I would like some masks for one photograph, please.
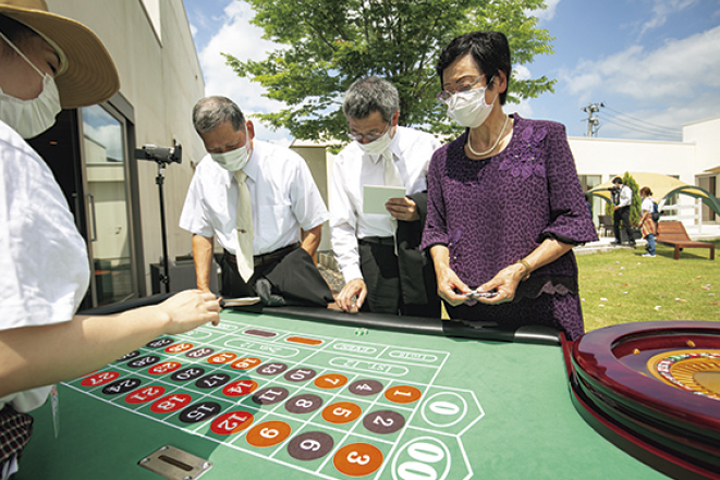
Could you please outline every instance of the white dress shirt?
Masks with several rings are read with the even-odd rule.
[[[253,255],[259,255],[272,252],[301,240],[300,228],[307,231],[321,224],[328,219],[329,214],[308,167],[301,156],[287,148],[260,141],[254,139],[252,153],[243,170],[248,176],[246,180],[252,201],[252,213],[254,230]],[[194,234],[210,238],[216,236],[220,245],[234,255],[238,248],[236,229],[238,186],[233,173],[221,167],[207,154],[197,166],[188,191],[179,222],[180,227]]]
[[[363,214],[363,185],[385,185],[382,155],[366,155],[356,142],[351,142],[337,156],[334,163],[330,199],[330,223],[333,252],[346,282],[358,278],[362,278],[357,239],[375,236],[386,237],[395,235],[390,214]],[[388,149],[392,152],[393,160],[403,181],[407,195],[425,191],[427,187],[427,170],[433,152],[440,147],[440,142],[431,134],[399,126]]]
[[[31,326],[38,326],[70,321],[85,295],[89,282],[90,272],[85,242],[78,232],[64,196],[51,170],[32,148],[9,126],[0,121],[0,272],[0,330]],[[27,412],[43,404],[51,387],[42,387],[0,398],[0,410],[8,402],[19,412]]]
[[[618,206],[621,207],[626,207],[631,205],[633,196],[633,192],[631,188],[627,185],[623,185],[620,192],[620,200]]]

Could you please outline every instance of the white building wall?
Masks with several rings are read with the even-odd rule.
[[[658,173],[673,176],[678,176],[681,181],[694,185],[695,173],[694,163],[695,151],[695,145],[691,143],[639,141],[576,137],[569,137],[568,140],[575,159],[578,175],[602,175],[602,182],[609,180],[616,175],[620,176],[629,171]]]
[[[626,172],[645,172],[658,173],[676,177],[687,184],[700,186],[701,181],[705,185],[707,177],[714,174],[704,173],[707,169],[720,167],[720,117],[712,119],[699,121],[683,126],[683,142],[668,142],[575,137],[568,138],[579,175],[601,175],[603,183],[617,175],[621,176]],[[678,202],[680,209],[678,213],[687,226],[697,223],[699,201],[687,195],[679,195]],[[719,223],[717,219],[710,223]]]
[[[149,144],[172,148],[174,139],[183,145],[182,165],[172,164],[164,171],[164,195],[169,258],[187,254],[191,249],[191,236],[177,226],[180,213],[193,171],[192,162],[197,163],[205,153],[203,146],[192,125],[191,110],[196,101],[204,95],[204,80],[183,3],[178,0],[127,0],[115,1],[79,0],[47,0],[49,10],[74,19],[88,26],[98,35],[114,60],[120,76],[120,93],[134,109],[136,148]],[[150,292],[150,264],[157,263],[162,253],[158,188],[155,182],[158,167],[154,162],[138,161],[139,201],[144,254],[145,284]]]
[[[695,144],[695,158],[696,174],[700,174],[704,171],[713,168],[720,167],[720,116],[712,119],[696,122],[689,124],[683,126],[683,137],[686,142],[690,142]]]

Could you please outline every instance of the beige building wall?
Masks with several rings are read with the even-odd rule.
[[[50,11],[75,19],[91,28],[100,38],[110,53],[119,71],[121,87],[119,93],[134,109],[136,149],[148,144],[172,148],[174,140],[182,144],[183,154],[182,165],[172,164],[163,170],[165,209],[169,257],[188,254],[191,250],[191,236],[177,227],[185,195],[193,172],[191,164],[199,161],[204,154],[203,145],[192,127],[191,110],[195,102],[204,95],[204,81],[183,3],[179,0],[125,0],[115,1],[81,0],[47,0]],[[159,196],[155,178],[158,170],[156,162],[138,161],[139,202],[146,288],[150,291],[150,264],[157,263],[162,253]]]
[[[325,146],[314,142],[294,140],[289,148],[294,151],[304,158],[310,170],[324,202],[326,207],[329,208],[329,191],[331,178],[332,154],[328,152]],[[318,248],[318,252],[331,251],[330,232],[327,220],[323,225],[321,236],[321,242]]]

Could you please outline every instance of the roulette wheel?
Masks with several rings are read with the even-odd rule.
[[[717,322],[687,321],[632,323],[605,328],[590,332],[572,345],[565,348],[574,400],[581,415],[602,434],[628,452],[661,471],[675,478],[707,478],[720,479],[720,329]]]

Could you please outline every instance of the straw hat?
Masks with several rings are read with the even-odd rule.
[[[11,18],[31,28],[48,41],[58,52],[61,57],[67,64],[55,79],[60,95],[61,104],[65,108],[74,108],[96,104],[107,100],[119,90],[119,77],[113,61],[101,41],[89,28],[74,20],[48,12],[46,0],[0,0],[0,14]]]

